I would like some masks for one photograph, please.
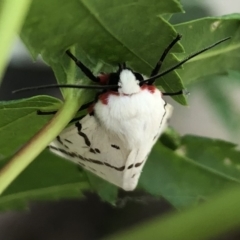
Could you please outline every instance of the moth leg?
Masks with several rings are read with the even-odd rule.
[[[52,115],[56,114],[57,111],[47,112],[43,112],[39,110],[37,111],[37,115]],[[86,116],[84,114],[83,116],[77,117],[72,119],[69,123],[75,122],[80,120],[84,117]]]
[[[179,34],[178,33],[175,39],[174,39],[164,51],[160,58],[155,67],[152,71],[150,77],[155,76],[160,70],[163,62],[169,52],[176,43],[180,40],[182,36]],[[153,84],[155,80],[153,80],[148,82],[149,85]]]
[[[98,77],[94,76],[94,75],[90,69],[88,68],[79,60],[68,50],[67,49],[66,53],[75,63],[81,70],[91,81],[99,83],[100,81],[100,79]]]
[[[169,96],[182,95],[189,95],[190,94],[187,90],[183,89],[185,90],[181,90],[177,92],[167,93],[161,93],[165,96]]]
[[[53,115],[57,113],[57,111],[46,112],[40,111],[42,110],[37,110],[37,115]],[[95,101],[91,101],[91,102],[84,104],[79,108],[78,112],[86,109],[93,104],[94,104]]]
[[[77,117],[72,119],[69,123],[73,123],[74,122],[79,121],[84,117],[87,115],[82,115],[84,116]]]
[[[37,110],[37,115],[52,115],[56,114],[57,111],[43,112],[45,111]]]

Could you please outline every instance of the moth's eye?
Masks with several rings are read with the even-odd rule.
[[[119,79],[119,74],[117,73],[111,73],[109,76],[109,80],[108,84],[111,85],[118,85]]]
[[[137,80],[142,81],[145,79],[143,77],[140,73],[134,72],[133,73],[135,76]]]

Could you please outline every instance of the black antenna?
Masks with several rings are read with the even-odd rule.
[[[54,88],[67,88],[88,89],[98,89],[103,90],[118,88],[118,85],[84,85],[64,84],[52,84],[50,85],[45,85],[41,86],[24,88],[13,91],[12,93],[17,93],[25,91]],[[145,80],[141,81],[141,85],[150,81],[154,81],[154,80],[163,76],[174,70],[196,56],[220,44],[221,43],[226,41],[230,39],[232,37],[227,37],[197,52],[190,55],[186,58],[172,67],[168,69],[163,72],[149,78]],[[79,66],[84,73],[88,77],[93,81],[98,81],[98,79],[93,75],[89,69],[85,69],[86,67],[71,54],[70,51],[65,52],[73,59],[77,66]],[[180,34],[174,41],[174,42],[180,40],[177,38],[181,38]],[[126,67],[125,63],[121,64],[123,65],[119,65],[124,68]],[[181,92],[177,92],[178,95]],[[175,93],[171,95],[176,95]]]
[[[157,63],[155,67],[152,71],[150,77],[152,77],[158,74],[161,68],[162,64],[169,52],[178,41],[181,40],[182,36],[182,35],[178,33],[176,37],[175,38],[164,51]]]
[[[91,81],[95,82],[99,82],[99,79],[95,76],[94,75],[90,69],[89,69],[79,60],[69,51],[71,50],[67,50],[66,53],[75,63],[82,71]]]
[[[118,87],[117,85],[83,85],[65,84],[52,84],[50,85],[44,85],[35,87],[31,87],[19,89],[12,92],[13,93],[17,93],[25,91],[36,90],[42,89],[57,88],[70,88],[87,89],[112,89]]]
[[[143,81],[141,81],[141,84],[148,83],[146,82],[151,81],[161,77],[165,75],[174,70],[182,65],[186,62],[198,55],[218,45],[221,43],[226,41],[230,39],[232,37],[229,37],[225,38],[199,51],[190,55],[186,58],[172,67],[164,71],[163,72],[149,78]]]

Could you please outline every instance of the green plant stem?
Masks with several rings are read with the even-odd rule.
[[[79,103],[75,99],[69,98],[64,103],[61,109],[57,113],[37,134],[33,136],[31,140],[18,151],[4,168],[0,172],[0,194],[4,193],[3,192],[18,175],[38,156],[38,154],[42,152],[46,147],[59,133],[69,122],[77,111],[79,107]]]
[[[21,28],[31,3],[31,0],[17,0],[19,1],[11,0],[3,0],[1,4],[0,19],[0,50],[1,54],[0,63],[0,80],[3,75],[6,65],[8,57],[14,38]]]
[[[134,239],[143,240],[148,239],[181,240],[192,239],[197,240],[210,239],[240,226],[240,193],[239,186],[226,190],[208,202],[204,203],[200,206],[193,208],[181,213],[171,214],[163,218],[157,219],[154,220],[136,228],[108,238],[108,240],[121,240],[119,239],[130,240]]]

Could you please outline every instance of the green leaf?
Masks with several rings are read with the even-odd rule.
[[[159,141],[165,146],[173,150],[175,150],[179,147],[181,143],[181,139],[179,133],[177,133],[174,129],[169,127],[169,128],[166,129],[160,137]]]
[[[191,84],[196,81],[199,81],[207,76],[226,74],[228,70],[232,69],[233,70],[239,71],[240,51],[240,14],[233,14],[220,17],[210,17],[196,20],[175,25],[176,30],[183,35],[181,42],[186,52],[185,56],[197,51],[216,42],[221,39],[231,36],[231,40],[221,44],[211,50],[201,54],[198,56],[192,59],[184,65],[184,70],[179,70],[177,71],[184,82],[184,84]]]
[[[74,197],[79,198],[83,196],[82,191],[89,189],[89,185],[87,180],[85,176],[79,171],[76,165],[66,160],[60,159],[48,151],[44,151],[37,159],[28,166],[10,186],[0,197],[0,210],[19,209],[26,208],[30,201],[51,200],[55,200],[63,198],[72,198]],[[3,165],[4,161],[0,164]]]
[[[44,0],[33,2],[22,31],[22,38],[34,57],[41,53],[45,61],[52,67],[60,83],[66,82],[66,58],[62,58],[66,49],[70,48],[74,44],[76,47],[76,55],[85,64],[92,69],[101,61],[108,64],[103,66],[100,70],[108,72],[114,69],[109,64],[115,67],[117,63],[125,61],[136,70],[142,73],[149,75],[158,60],[160,55],[176,35],[176,32],[170,24],[165,20],[161,16],[167,13],[173,13],[182,11],[181,7],[178,1],[162,1],[152,0],[147,2],[143,1],[134,1],[130,3],[126,0],[119,2],[120,1],[105,0],[100,2],[96,0],[85,0],[81,1],[75,0],[68,2],[61,0]],[[183,85],[177,73],[171,73],[158,82],[166,92],[174,91],[173,92],[183,89]],[[162,69],[177,62],[177,59],[170,53]],[[182,104],[186,104],[186,99],[182,96],[173,97]],[[178,43],[172,51],[181,53],[182,49]],[[83,74],[78,72],[77,79],[84,78]],[[116,19],[122,19],[118,22]]]
[[[110,203],[114,204],[117,198],[118,192],[118,187],[106,181],[91,173],[92,172],[85,171],[87,178],[92,189],[96,192],[97,192],[101,199]]]
[[[70,46],[80,42],[81,46],[88,54],[104,60],[108,58],[108,62],[114,62],[111,58],[117,58],[116,61],[124,61],[128,60],[125,55],[130,52],[138,59],[145,61],[133,51],[133,47],[137,51],[141,51],[146,54],[146,49],[151,35],[156,38],[155,42],[161,41],[162,33],[161,35],[157,32],[153,32],[154,28],[158,31],[159,24],[156,16],[162,14],[182,11],[178,1],[162,1],[152,0],[146,4],[145,0],[130,2],[126,0],[120,2],[109,0],[102,1],[90,0],[75,0],[68,2],[61,0],[53,0],[51,1],[43,0],[33,2],[23,28],[22,36],[34,57],[40,52],[44,57],[57,57]],[[115,56],[115,52],[121,53],[121,57]],[[121,21],[116,21],[116,19],[121,19]],[[135,36],[135,40],[130,38]],[[149,18],[142,17],[147,15]],[[34,31],[37,27],[38,31]]]
[[[240,72],[238,72],[233,70],[229,70],[228,73],[230,78],[234,79],[235,80],[237,81],[235,82],[239,82],[240,76]]]
[[[215,139],[211,139],[203,137],[199,137],[188,135],[182,138],[182,145],[180,149],[183,154],[187,157],[193,159],[197,163],[217,173],[230,179],[230,178],[234,181],[240,181],[240,152],[236,149],[236,145],[232,143],[221,140]]]
[[[223,174],[198,163],[187,157],[178,154],[165,147],[159,143],[157,143],[152,152],[143,170],[139,183],[139,187],[154,195],[162,196],[177,208],[181,209],[189,206],[198,204],[199,202],[204,201],[211,197],[215,193],[232,185],[240,182],[228,175]],[[204,149],[205,148],[199,147],[199,151]]]
[[[0,123],[0,157],[7,157],[11,155],[15,151],[30,139],[37,131],[41,129],[43,125],[47,123],[52,116],[41,116],[37,115],[37,110],[51,111],[60,107],[61,101],[55,98],[50,97],[46,96],[40,96],[16,101],[0,102],[0,116],[1,114]]]
[[[239,110],[236,106],[237,102],[235,98],[235,92],[236,94],[240,84],[238,79],[234,79],[239,73],[231,71],[232,73],[230,77],[215,77],[208,82],[204,81],[202,83],[200,86],[205,94],[206,99],[209,101],[209,105],[218,116],[220,121],[224,124],[225,128],[229,130],[232,135],[235,136],[237,142],[240,130],[240,121],[239,123],[240,115]]]

